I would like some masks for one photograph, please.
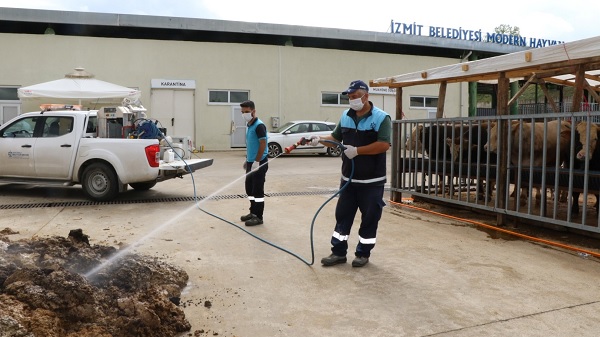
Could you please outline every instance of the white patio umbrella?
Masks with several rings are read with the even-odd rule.
[[[104,99],[122,99],[127,98],[131,101],[136,101],[141,96],[141,92],[138,90],[95,79],[93,74],[87,72],[82,68],[75,68],[74,72],[65,75],[65,78],[24,87],[18,89],[18,96],[22,99],[47,98],[61,99],[78,100],[80,105],[82,100],[89,101]]]

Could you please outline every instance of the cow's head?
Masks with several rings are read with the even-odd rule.
[[[487,151],[489,147],[489,151],[496,153],[498,148],[498,122],[490,122],[485,124],[488,126],[488,142],[484,146],[484,150]],[[518,130],[520,122],[518,121],[510,121],[510,132],[514,135]]]
[[[463,151],[467,151],[468,145],[469,145],[469,141],[465,139],[466,140],[463,140],[461,145],[460,139],[458,144],[451,138],[446,138],[446,143],[450,149],[450,155],[452,159],[453,162],[457,162],[460,157],[460,150],[462,146]]]
[[[421,124],[414,126],[406,142],[405,147],[408,151],[412,151],[414,150],[418,152],[416,153],[421,153],[422,151],[422,145],[421,141],[423,126],[422,124]]]
[[[490,122],[485,125],[488,129],[488,140],[486,144],[484,146],[484,150],[487,151],[489,147],[489,151],[494,152],[498,151],[497,150],[497,143],[498,139],[497,134],[497,130],[498,130],[496,122]]]
[[[446,143],[449,147],[451,156],[453,162],[457,162],[460,157],[460,152],[463,151],[463,160],[467,160],[468,153],[472,151],[476,151],[478,146],[477,144],[473,144],[469,145],[469,140],[460,137],[455,139],[450,138],[446,138]]]
[[[579,134],[579,141],[582,145],[582,148],[576,153],[576,158],[580,160],[591,160],[594,152],[596,148],[598,139],[598,131],[600,127],[596,124],[590,124],[590,140],[588,145],[587,142],[587,122],[581,122],[577,124],[576,129]],[[586,153],[590,155],[586,159]]]
[[[460,155],[460,149],[461,145],[454,142],[452,138],[446,138],[446,143],[449,147],[451,155],[452,161],[456,162]]]

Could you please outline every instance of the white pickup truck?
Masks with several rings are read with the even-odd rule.
[[[113,199],[129,185],[136,190],[147,190],[153,187],[157,182],[185,175],[198,169],[212,165],[212,159],[184,159],[178,156],[166,163],[160,158],[165,149],[159,145],[159,139],[100,138],[96,129],[98,120],[96,111],[61,110],[33,112],[22,114],[0,126],[0,183],[15,183],[68,186],[81,184],[86,195],[92,200],[105,201]]]

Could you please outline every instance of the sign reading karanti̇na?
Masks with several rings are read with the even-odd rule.
[[[165,88],[174,89],[195,89],[196,85],[195,80],[191,80],[169,79],[151,79],[151,88],[155,89],[158,88],[167,89]]]
[[[411,23],[407,23],[395,22],[391,19],[391,34],[397,34],[416,35],[443,38],[464,40],[521,46],[523,47],[538,48],[564,43],[564,41],[551,40],[547,39],[528,38],[517,35],[513,35],[496,33],[485,33],[480,30],[470,30],[459,27],[458,29],[454,28],[439,27],[433,26],[426,27],[415,22]]]

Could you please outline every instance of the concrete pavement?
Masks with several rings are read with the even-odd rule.
[[[496,239],[467,223],[407,208],[388,205],[384,210],[376,245],[369,264],[363,268],[352,268],[349,263],[326,268],[319,265],[320,258],[330,254],[329,243],[334,224],[335,199],[322,208],[314,226],[315,264],[311,267],[299,259],[254,238],[238,228],[200,211],[198,207],[238,224],[244,229],[311,261],[311,222],[316,211],[338,188],[340,159],[317,156],[280,157],[270,163],[266,186],[265,225],[245,229],[238,217],[247,213],[248,203],[244,196],[242,170],[244,151],[202,153],[201,157],[214,159],[213,165],[184,178],[160,183],[145,195],[132,190],[121,196],[122,204],[79,206],[4,208],[0,210],[0,228],[10,227],[21,234],[10,236],[11,240],[35,236],[66,236],[71,229],[82,228],[92,243],[118,246],[135,245],[135,251],[158,257],[183,268],[190,275],[190,283],[182,297],[186,315],[192,326],[191,334],[229,336],[552,336],[599,336],[600,326],[596,314],[600,308],[600,265],[595,257],[584,258],[572,251],[522,240]],[[85,200],[79,187],[61,189],[0,185],[0,205],[34,205],[38,203]],[[197,205],[190,201],[127,203],[130,199],[185,197],[194,196],[194,181],[197,195],[214,197]],[[352,248],[357,243],[357,228],[353,228],[349,243]],[[472,217],[471,212],[453,210],[453,216]]]

